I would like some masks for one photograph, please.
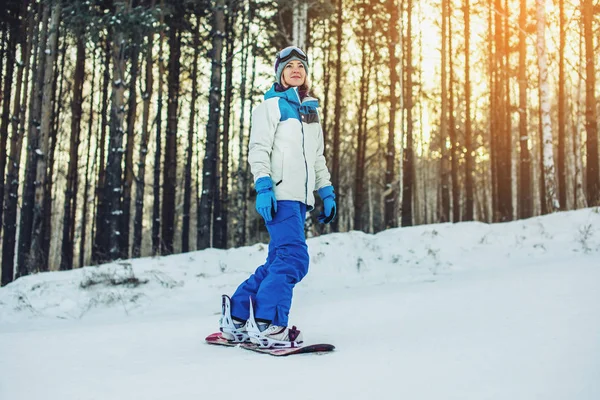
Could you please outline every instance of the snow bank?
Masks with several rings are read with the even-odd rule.
[[[356,231],[326,235],[308,240],[311,262],[310,272],[297,290],[309,292],[394,282],[431,281],[464,271],[556,261],[575,262],[578,256],[596,258],[600,268],[600,208],[591,208],[500,224],[467,223],[426,225],[408,228],[397,228],[371,235]],[[218,309],[220,293],[229,293],[259,265],[264,262],[267,252],[267,244],[257,244],[252,246],[226,250],[211,249],[164,257],[134,259],[62,272],[50,272],[24,277],[0,289],[0,326],[30,319],[81,319],[113,312],[118,308],[125,316],[134,313],[171,313],[181,309],[182,305],[208,310]]]

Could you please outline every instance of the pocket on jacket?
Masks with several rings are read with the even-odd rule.
[[[303,122],[307,124],[318,123],[320,122],[318,113],[314,112],[315,113],[301,114],[301,118]]]
[[[272,154],[271,161],[271,168],[272,178],[274,185],[279,185],[283,181],[284,173],[284,152],[279,150],[278,151],[274,150]]]

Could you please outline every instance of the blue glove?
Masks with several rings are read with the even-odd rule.
[[[323,201],[324,205],[324,212],[319,215],[318,219],[320,223],[328,224],[335,218],[336,214],[336,210],[335,195],[333,186],[327,186],[318,190],[319,195]]]
[[[257,192],[256,205],[256,209],[266,222],[270,222],[274,217],[277,210],[277,202],[273,190],[273,186],[271,178],[267,176],[258,179],[255,183],[255,188]]]

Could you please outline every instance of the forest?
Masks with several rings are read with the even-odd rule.
[[[254,208],[255,194],[247,157],[252,111],[274,81],[273,65],[277,51],[293,43],[308,53],[313,96],[319,99],[326,157],[338,203],[338,216],[329,226],[318,224],[315,211],[306,222],[306,236],[355,230],[373,234],[389,228],[462,221],[503,222],[556,212],[600,205],[597,82],[600,3],[587,0],[297,0],[4,0],[0,16],[0,187],[1,285],[23,276],[44,271],[70,269],[125,259],[246,246],[269,240],[264,224]]]

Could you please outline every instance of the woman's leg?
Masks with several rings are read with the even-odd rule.
[[[269,264],[266,274],[259,285],[255,298],[255,316],[258,320],[269,321],[278,326],[288,326],[288,316],[292,301],[293,289],[296,284],[301,281],[308,271],[309,258],[304,231],[304,224],[306,212],[306,205],[296,201],[279,201],[278,208],[275,218],[266,225],[270,235],[270,245]]]
[[[249,297],[255,298],[261,283],[267,274],[269,266],[275,257],[274,247],[271,240],[269,244],[267,260],[262,266],[258,267],[254,273],[245,281],[240,284],[234,293],[231,299],[231,314],[233,318],[244,321],[249,318]]]

